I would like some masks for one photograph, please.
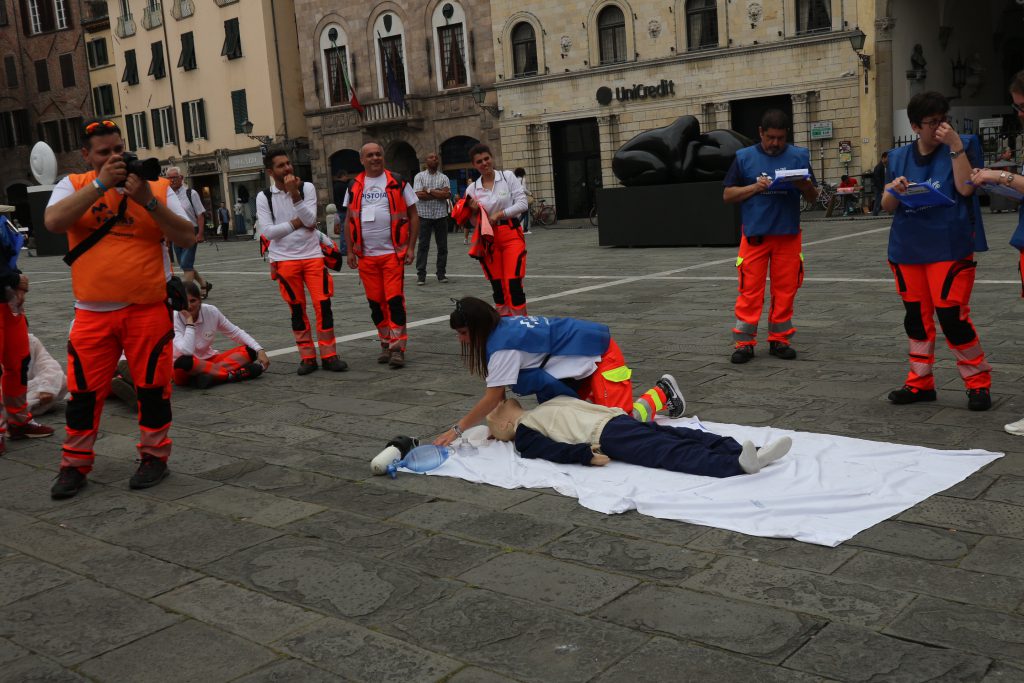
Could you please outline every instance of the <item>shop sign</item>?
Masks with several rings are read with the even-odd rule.
[[[259,168],[263,166],[263,156],[258,152],[251,152],[247,153],[232,155],[228,157],[228,166],[229,170],[236,170],[254,168]]]
[[[983,118],[978,121],[978,129],[1001,128],[1003,125],[1003,119],[999,116],[994,118]]]
[[[816,122],[812,122],[810,128],[810,136],[811,140],[822,140],[831,139],[833,136],[833,132],[832,121],[820,121]]]
[[[604,105],[610,104],[613,98],[620,102],[668,97],[675,95],[673,80],[661,79],[657,85],[634,84],[630,87],[616,87],[613,91],[610,87],[602,86],[596,91],[596,98],[599,104]]]
[[[190,175],[195,175],[207,173],[216,173],[219,171],[217,161],[203,161],[201,162],[194,162],[189,165],[189,171]]]
[[[840,141],[839,146],[839,162],[847,164],[852,162],[852,145],[851,141]]]

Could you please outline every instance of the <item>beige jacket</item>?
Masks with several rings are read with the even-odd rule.
[[[586,443],[597,449],[600,444],[600,437],[607,423],[614,417],[625,414],[624,410],[596,405],[582,400],[565,396],[558,396],[525,413],[517,423],[540,433],[557,442],[571,444]]]

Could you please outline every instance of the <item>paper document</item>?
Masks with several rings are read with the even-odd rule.
[[[984,183],[978,188],[986,193],[1000,195],[1019,201],[1024,200],[1024,194],[1006,185],[999,183]]]
[[[930,183],[911,183],[905,193],[901,194],[891,189],[885,190],[898,199],[901,203],[910,208],[925,208],[939,206],[950,206],[956,204],[953,200],[937,190]]]
[[[810,173],[808,169],[790,169],[788,170],[778,170],[768,189],[795,189],[792,184],[794,181],[810,179]]]

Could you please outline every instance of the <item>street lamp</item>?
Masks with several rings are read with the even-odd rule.
[[[870,68],[870,56],[862,53],[866,40],[866,36],[863,31],[858,28],[860,27],[856,27],[850,36],[850,40],[851,44],[862,64],[864,71],[864,78],[865,94],[868,93],[868,72]]]
[[[486,93],[478,84],[473,86],[472,93],[474,100],[479,107],[495,117],[499,116],[501,109],[496,105],[492,105],[484,104]]]
[[[242,132],[248,137],[259,142],[264,146],[269,146],[273,141],[273,137],[265,135],[252,135],[254,125],[250,120],[246,119],[241,125]]]

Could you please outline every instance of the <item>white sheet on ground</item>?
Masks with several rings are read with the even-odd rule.
[[[720,528],[757,536],[786,538],[833,547],[872,526],[957,483],[1004,454],[980,450],[941,450],[823,434],[715,423],[702,423],[695,417],[663,423],[698,428],[760,445],[788,434],[794,441],[789,455],[758,473],[720,479],[646,468],[614,461],[605,467],[566,465],[518,457],[511,444],[486,441],[486,426],[470,429],[455,455],[428,475],[453,477],[509,489],[549,487],[577,499],[586,508],[610,514],[635,509],[642,514]]]

